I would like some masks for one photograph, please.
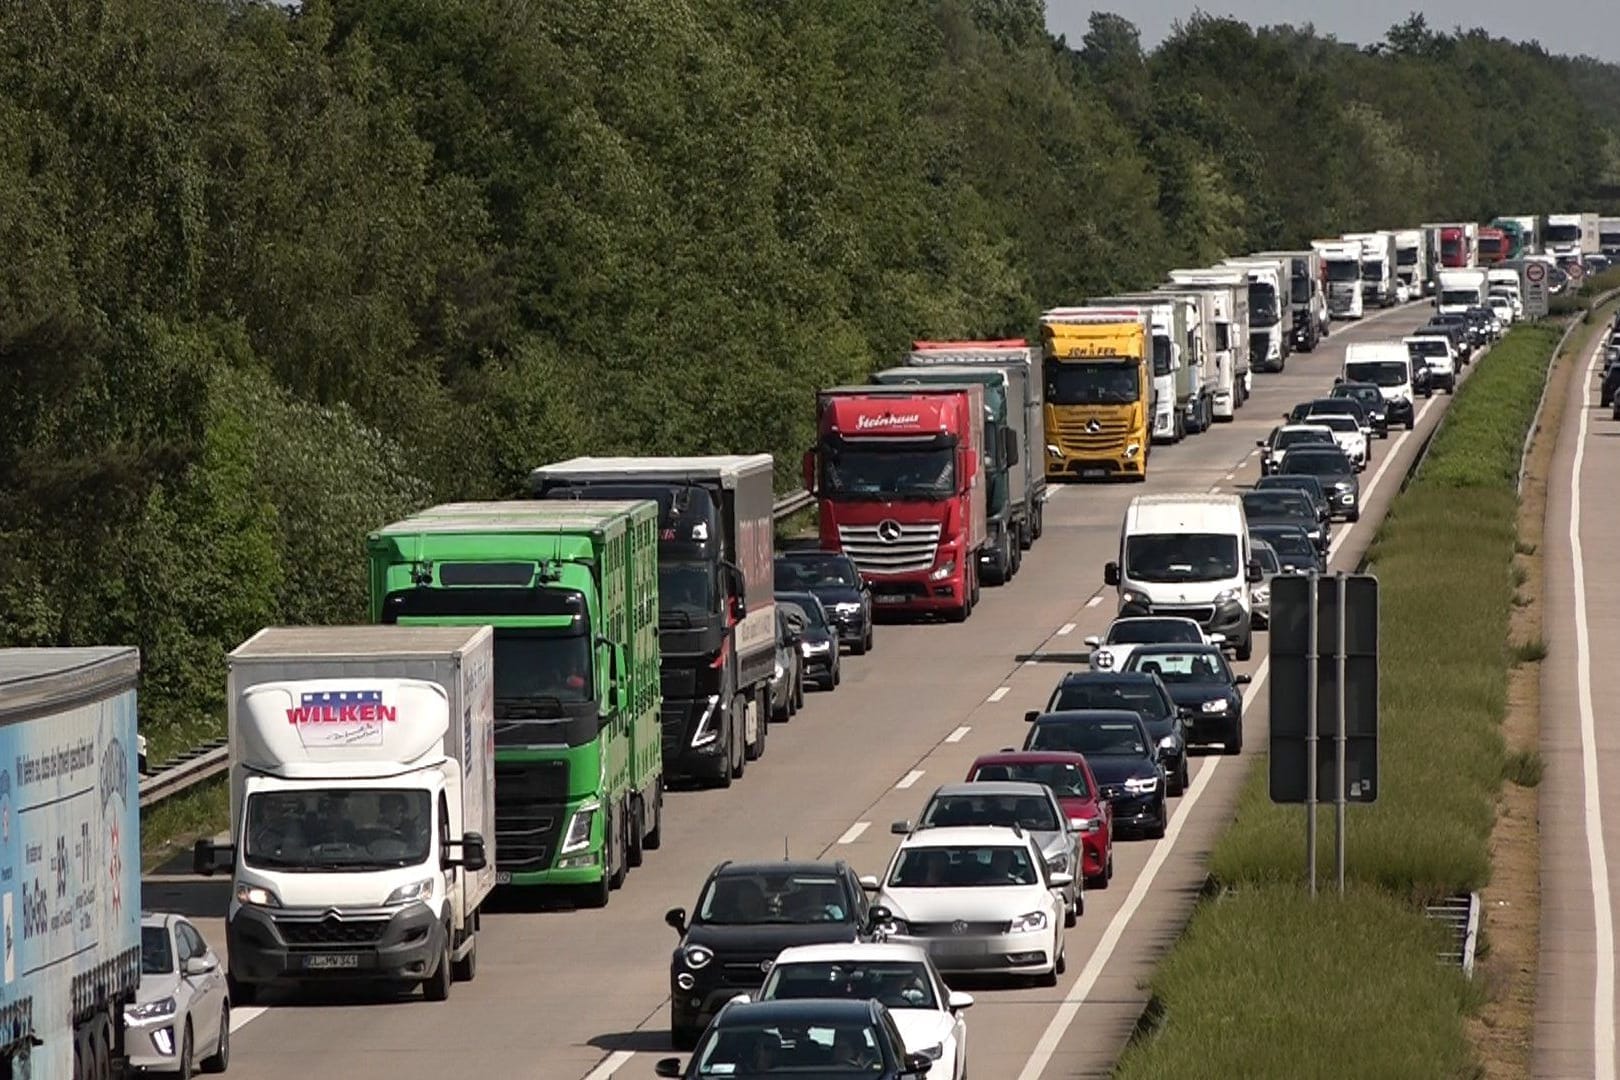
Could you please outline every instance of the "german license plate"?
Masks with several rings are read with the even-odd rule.
[[[1100,468],[1089,468],[1082,470],[1081,475],[1084,478],[1102,478],[1107,476],[1107,470]]]
[[[877,603],[904,603],[907,599],[905,595],[901,594],[875,594],[874,598]]]
[[[512,880],[512,876],[511,872],[501,871],[497,871],[495,875],[495,881],[497,885],[501,885],[510,884]]]
[[[935,954],[950,956],[962,956],[983,954],[988,947],[981,941],[944,939],[932,942],[930,947]]]
[[[305,956],[304,967],[308,970],[332,970],[357,969],[360,965],[360,956],[356,954],[320,954]]]

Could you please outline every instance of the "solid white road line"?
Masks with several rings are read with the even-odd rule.
[[[1429,411],[1441,399],[1432,396],[1417,412],[1412,430],[1406,431],[1393,440],[1383,456],[1383,460],[1363,494],[1360,501],[1363,506],[1378,488],[1388,470],[1396,459],[1399,450],[1409,438],[1415,434],[1417,428]],[[1331,540],[1328,552],[1329,560],[1333,557],[1353,530],[1351,523],[1346,523],[1340,532]]]
[[[1000,686],[989,695],[986,700],[989,703],[993,703],[998,702],[1005,698],[1010,691],[1010,687],[1006,686]]]
[[[1601,353],[1601,340],[1583,374],[1583,398],[1572,470],[1569,534],[1573,573],[1577,679],[1584,802],[1584,827],[1592,891],[1595,926],[1595,982],[1593,1026],[1594,1080],[1615,1080],[1616,1060],[1614,925],[1604,838],[1590,670],[1591,659],[1581,534],[1581,474],[1592,408],[1587,396]]]
[[[959,743],[972,730],[970,726],[964,725],[959,727],[946,736],[945,743]]]
[[[1227,482],[1235,479],[1235,472],[1233,473],[1229,473],[1224,476],[1224,478]]]
[[[634,1057],[634,1052],[621,1050],[611,1054],[600,1063],[593,1071],[586,1075],[585,1080],[608,1080],[621,1068]]]
[[[240,1006],[231,1008],[230,1015],[230,1031],[234,1033],[266,1012],[268,1008],[261,1006]]]
[[[1057,636],[1066,636],[1072,633],[1076,627],[1075,623],[1064,623],[1056,632]]]
[[[908,789],[914,785],[924,774],[924,770],[911,770],[894,785],[898,789]]]
[[[1101,595],[1097,595],[1090,598],[1085,605],[1086,608],[1093,608],[1099,605],[1103,602],[1103,598]]]
[[[837,843],[841,845],[847,845],[856,841],[867,829],[870,823],[866,821],[859,821],[855,823],[840,836]]]
[[[1172,815],[1165,837],[1157,842],[1125,901],[1107,927],[1093,952],[1048,1025],[1019,1075],[1018,1080],[1039,1080],[1080,1009],[1090,995],[1132,919],[1146,897],[1157,875],[1171,854],[1185,824],[1216,771],[1227,757],[1206,758]],[[1244,697],[1245,713],[1254,705],[1269,674],[1269,656],[1261,662]]]

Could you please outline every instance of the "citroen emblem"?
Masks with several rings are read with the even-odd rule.
[[[1095,434],[1101,431],[1102,425],[1098,420],[1092,419],[1087,422],[1086,429],[1089,433]]]
[[[902,530],[901,524],[893,519],[886,519],[877,525],[877,536],[886,543],[895,543],[901,538]]]
[[[964,921],[958,920],[951,924],[951,934],[959,936],[966,934],[969,925]]]

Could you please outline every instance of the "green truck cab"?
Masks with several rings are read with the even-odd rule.
[[[368,539],[371,618],[377,622],[405,625],[491,625],[495,630],[493,690],[497,885],[582,887],[587,905],[602,906],[645,852],[660,845],[663,795],[658,634],[657,505],[651,501],[545,502],[455,503],[435,507],[374,532]]]

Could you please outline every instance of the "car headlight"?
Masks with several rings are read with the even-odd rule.
[[[1032,911],[1020,916],[1012,921],[1009,929],[1011,933],[1035,932],[1046,929],[1049,923],[1045,911]]]
[[[828,652],[830,647],[830,642],[826,641],[805,641],[804,645],[806,652],[810,654],[818,654]]]
[[[834,609],[838,614],[847,615],[852,615],[858,613],[861,607],[860,602],[839,602],[834,605]]]
[[[944,580],[953,574],[955,569],[955,561],[952,559],[947,561],[929,574],[930,581],[939,581]]]
[[[689,945],[683,949],[681,954],[683,963],[689,968],[696,970],[704,967],[712,961],[714,955],[712,950],[700,945]]]
[[[1158,777],[1149,777],[1145,778],[1129,778],[1124,783],[1124,788],[1128,794],[1149,794],[1157,790],[1158,784]]]
[[[1114,664],[1114,659],[1111,653],[1104,651],[1097,651],[1092,654],[1092,665],[1100,670],[1106,670],[1112,668]]]
[[[1162,737],[1157,744],[1161,749],[1168,750],[1175,750],[1179,745],[1179,739],[1173,734]]]
[[[170,996],[158,1000],[127,1006],[124,1011],[126,1020],[132,1022],[142,1022],[172,1016],[176,1013],[177,1007],[176,998]]]
[[[1333,485],[1335,490],[1342,493],[1347,492],[1351,489],[1351,485],[1349,481],[1335,481]]]
[[[1069,873],[1069,857],[1067,852],[1058,852],[1044,857],[1050,872],[1055,873]]]
[[[1239,590],[1235,588],[1222,589],[1214,598],[1214,603],[1219,604],[1225,603],[1237,600],[1239,596]]]
[[[405,884],[393,890],[384,902],[384,906],[406,903],[419,900],[424,902],[431,899],[433,888],[433,880],[429,878]]]
[[[569,822],[562,845],[559,850],[559,855],[564,855],[585,849],[589,846],[594,816],[600,807],[595,801],[582,806],[574,812]]]
[[[276,894],[271,890],[264,887],[245,884],[237,884],[235,891],[236,902],[245,906],[251,906],[271,908],[278,908],[282,906]]]
[[[1228,702],[1224,699],[1216,699],[1203,702],[1201,706],[1201,712],[1208,714],[1221,713],[1227,711],[1228,707]]]

